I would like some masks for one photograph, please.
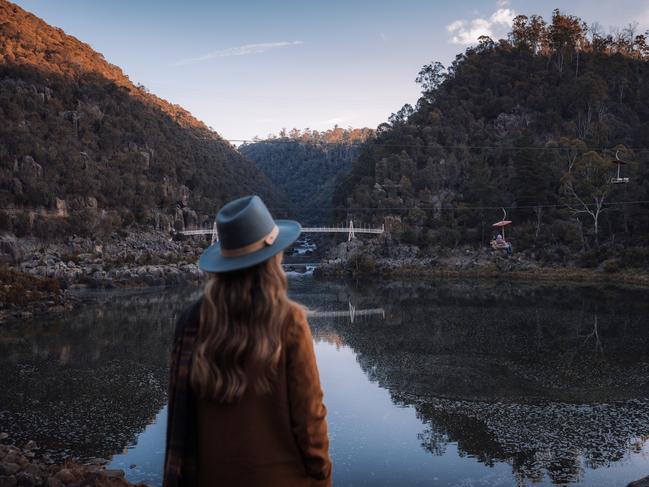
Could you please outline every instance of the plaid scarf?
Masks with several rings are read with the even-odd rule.
[[[171,358],[165,459],[164,470],[164,487],[194,486],[197,482],[197,445],[196,398],[192,391],[190,383],[190,374],[193,349],[198,330],[200,307],[200,300],[183,312],[177,321]]]

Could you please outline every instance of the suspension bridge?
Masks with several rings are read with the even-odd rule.
[[[383,234],[385,231],[385,224],[380,227],[355,226],[353,220],[350,220],[348,226],[324,227],[302,227],[302,233],[343,233],[348,235],[348,242],[355,238],[357,234]],[[218,241],[218,232],[216,227],[216,223],[214,223],[211,229],[195,229],[179,231],[175,233],[190,236],[201,235],[212,235],[212,243]]]

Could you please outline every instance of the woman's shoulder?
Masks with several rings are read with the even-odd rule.
[[[307,325],[307,309],[302,305],[294,301],[289,301],[289,305],[288,322],[289,326],[300,326]]]
[[[305,307],[298,303],[291,301],[290,304],[286,328],[288,341],[292,343],[298,342],[303,340],[306,338],[311,339],[311,334],[307,319],[307,311]]]

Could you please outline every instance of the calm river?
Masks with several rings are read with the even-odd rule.
[[[318,281],[309,276],[290,275],[291,296],[308,307],[328,410],[335,485],[521,486],[540,485],[620,486],[649,474],[649,290],[594,286],[533,285],[524,283],[456,281],[432,282],[362,282]],[[88,305],[65,317],[0,329],[0,429],[20,444],[31,438],[58,458],[75,457],[84,459],[112,456],[112,467],[125,469],[128,479],[160,485],[164,447],[167,363],[174,321],[179,312],[198,295],[195,289],[150,291],[134,294],[96,293]]]

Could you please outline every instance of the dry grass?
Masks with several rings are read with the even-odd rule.
[[[53,278],[40,278],[17,271],[6,266],[0,266],[0,308],[5,307],[23,306],[33,302],[41,301],[47,299],[55,299],[59,297],[61,292],[59,281]]]
[[[415,276],[443,278],[474,278],[497,279],[509,279],[531,281],[556,282],[609,283],[649,286],[649,272],[628,270],[613,273],[600,272],[590,269],[566,268],[562,269],[553,268],[545,269],[503,271],[490,267],[462,270],[446,268],[435,268],[406,267],[387,272],[387,274],[396,277]]]

